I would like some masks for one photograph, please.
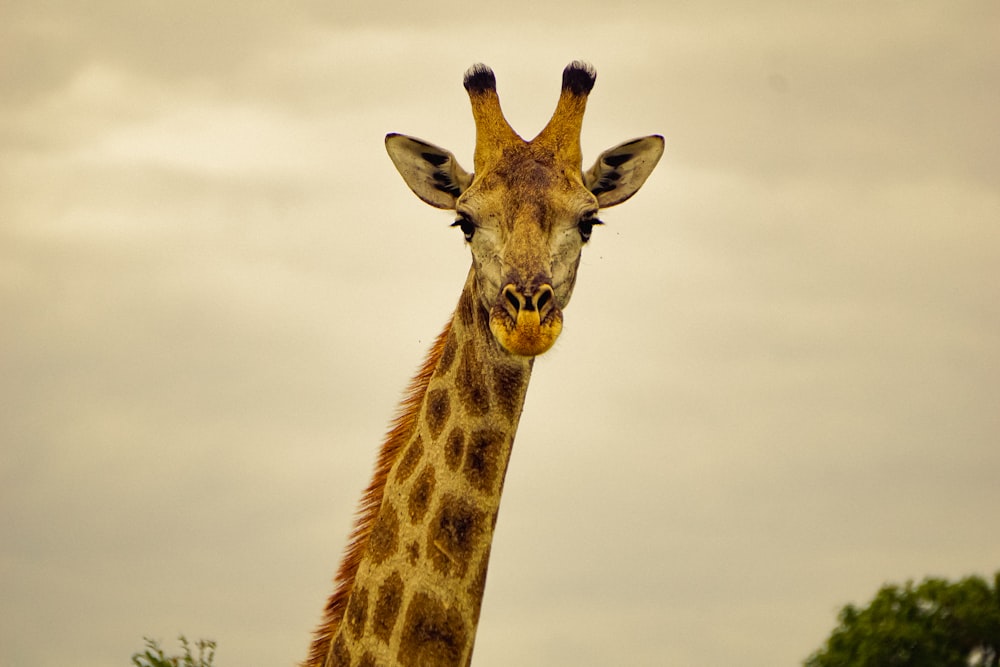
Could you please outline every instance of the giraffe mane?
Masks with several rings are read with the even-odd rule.
[[[330,645],[344,616],[354,580],[383,500],[384,492],[389,473],[407,443],[418,422],[420,408],[432,375],[442,355],[451,326],[450,319],[435,341],[423,364],[412,379],[404,395],[381,448],[370,483],[364,492],[357,511],[355,523],[342,560],[334,579],[335,589],[328,600],[320,626],[316,629],[309,657],[300,667],[323,667],[330,650]]]

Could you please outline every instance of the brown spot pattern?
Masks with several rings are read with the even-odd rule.
[[[490,408],[490,399],[483,373],[473,342],[469,341],[463,347],[458,369],[457,385],[461,402],[466,411],[469,415],[478,417],[486,415]]]
[[[395,627],[404,595],[403,580],[398,572],[393,572],[379,588],[372,621],[373,631],[376,637],[387,643],[389,642],[394,627]]]
[[[355,639],[359,639],[363,634],[367,618],[368,598],[368,591],[363,587],[352,592],[346,613],[347,628]]]
[[[343,634],[339,634],[334,644],[330,662],[330,667],[351,667],[351,655],[347,645]]]
[[[455,358],[457,349],[457,342],[455,334],[452,332],[447,338],[437,367],[436,372],[441,375],[447,374]]]
[[[420,557],[420,549],[418,541],[412,541],[408,547],[408,557],[410,566],[416,565]]]
[[[449,395],[447,389],[439,389],[428,391],[425,412],[425,417],[430,433],[432,440],[437,440],[446,423],[450,413],[450,404]]]
[[[371,560],[375,565],[379,565],[397,551],[398,542],[399,521],[395,510],[390,503],[386,502],[381,511],[369,537],[368,550]]]
[[[468,482],[479,491],[486,493],[495,493],[495,486],[503,468],[503,447],[505,439],[503,434],[499,431],[490,429],[476,430],[470,436],[464,463],[463,472]]]
[[[362,657],[359,663],[358,667],[377,667],[378,664],[376,658],[370,652],[366,652]]]
[[[400,483],[405,482],[413,472],[422,456],[424,450],[421,437],[418,434],[409,444],[399,462],[396,472],[396,481]]]
[[[471,580],[469,584],[468,590],[470,598],[473,604],[472,619],[474,622],[478,622],[483,597],[485,588],[490,552],[490,548],[488,545],[478,567],[477,573]]]
[[[444,450],[445,461],[450,470],[455,471],[461,463],[464,451],[465,443],[465,437],[463,431],[458,427],[454,427],[448,435]]]
[[[450,494],[441,498],[441,505],[428,530],[428,538],[427,553],[436,569],[444,575],[453,574],[460,578],[465,576],[473,551],[484,529],[485,514],[476,508],[469,500]]]
[[[421,472],[415,481],[410,493],[408,501],[408,508],[410,520],[412,524],[418,524],[422,522],[428,508],[433,492],[435,485],[435,474],[433,468],[428,465]]]
[[[448,666],[460,667],[469,639],[469,633],[459,611],[455,608],[448,609],[440,602],[427,593],[422,591],[416,593],[407,610],[397,658],[403,667],[431,665],[443,667]]]
[[[495,368],[493,380],[493,388],[498,406],[508,419],[513,418],[521,400],[521,392],[525,375],[523,368],[519,365],[509,364],[498,364]]]
[[[473,297],[470,290],[464,290],[461,296],[458,307],[458,318],[460,323],[467,328],[473,326],[475,319]]]

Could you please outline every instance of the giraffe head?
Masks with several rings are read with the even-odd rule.
[[[415,138],[393,133],[386,137],[387,152],[413,193],[431,206],[456,211],[458,226],[471,247],[478,297],[489,316],[490,329],[500,345],[512,354],[531,357],[551,349],[562,328],[562,311],[570,300],[583,246],[588,242],[600,209],[619,204],[633,195],[648,177],[663,152],[663,138],[655,135],[629,141],[603,152],[588,171],[582,169],[580,131],[587,98],[597,76],[590,66],[576,61],[564,69],[560,98],[550,122],[532,141],[524,141],[507,123],[499,104],[494,73],[484,65],[475,65],[465,73],[464,86],[469,94],[476,128],[473,174],[463,169],[451,152]]]

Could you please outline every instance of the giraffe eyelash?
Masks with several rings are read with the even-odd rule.
[[[451,227],[460,227],[464,235],[467,242],[471,242],[476,229],[476,225],[469,216],[462,214],[457,220],[452,223]]]
[[[585,244],[590,239],[592,231],[593,225],[602,225],[605,223],[595,216],[582,218],[577,225],[582,240]]]

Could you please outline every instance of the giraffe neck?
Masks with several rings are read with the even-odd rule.
[[[375,475],[363,501],[359,521],[338,576],[338,587],[328,605],[326,622],[318,632],[307,667],[398,665],[468,665],[471,657],[486,578],[489,555],[507,466],[531,371],[532,359],[510,355],[495,342],[470,272],[456,312],[436,342],[402,406],[401,413],[384,444]]]

